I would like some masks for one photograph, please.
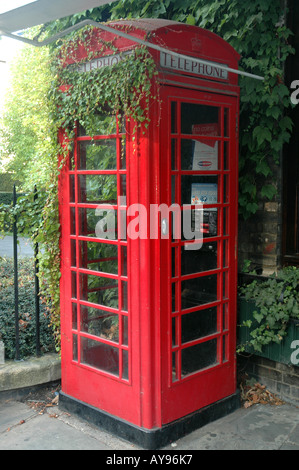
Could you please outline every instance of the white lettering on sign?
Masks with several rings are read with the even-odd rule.
[[[82,63],[73,65],[71,67],[77,71],[80,72],[84,73],[85,72],[89,72],[96,69],[100,69],[106,67],[111,67],[118,64],[119,63],[123,60],[129,55],[131,55],[133,51],[127,51],[120,54],[116,54],[111,56],[106,56],[92,60],[92,61]]]
[[[217,78],[223,80],[228,80],[228,71],[222,68],[216,66],[221,64],[219,64],[212,62],[209,64],[201,64],[191,59],[193,58],[188,59],[181,57],[181,58],[174,56],[169,53],[161,52],[160,59],[160,65],[164,68],[171,69],[187,73],[213,78]]]

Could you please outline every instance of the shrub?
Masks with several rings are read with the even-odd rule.
[[[22,359],[35,354],[36,347],[35,340],[36,331],[35,318],[34,285],[34,264],[31,258],[19,259],[18,279],[19,283],[19,324],[20,356]],[[6,359],[15,359],[15,308],[14,285],[14,268],[13,259],[9,258],[0,258],[0,334],[5,346],[5,355]],[[47,308],[41,300],[40,317],[40,340],[42,353],[50,352],[55,350],[54,338],[51,330],[49,326],[50,321]]]

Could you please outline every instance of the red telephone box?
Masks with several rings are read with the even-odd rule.
[[[109,27],[122,32],[125,25],[130,27],[130,35],[163,47],[160,51],[150,49],[158,67],[161,103],[151,102],[151,125],[133,141],[133,124],[115,121],[114,131],[106,134],[99,114],[98,134],[92,140],[81,127],[75,140],[74,161],[61,174],[60,193],[62,277],[61,282],[62,378],[61,407],[76,412],[109,430],[146,448],[160,447],[188,432],[236,409],[239,405],[236,383],[236,297],[237,273],[238,135],[239,89],[237,75],[230,70],[238,68],[239,56],[233,48],[215,34],[199,28],[165,20],[137,20],[110,23]],[[102,237],[99,204],[102,210],[113,207],[110,216],[126,222],[128,228],[136,213],[136,204],[144,209],[142,236]],[[201,239],[190,239],[182,228],[182,215],[190,222],[191,232],[198,214]],[[118,38],[118,45],[121,51],[133,50],[137,44],[125,38]],[[156,237],[151,236],[152,210],[158,208]],[[81,73],[87,73],[93,66],[86,60]],[[113,38],[113,33],[99,32],[98,37]]]

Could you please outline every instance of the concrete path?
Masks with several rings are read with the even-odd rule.
[[[34,253],[32,243],[30,239],[20,238],[17,240],[19,241],[18,248],[18,255],[20,258],[27,257],[33,257]],[[0,256],[3,257],[13,257],[13,237],[11,236],[6,236],[2,239],[0,239]]]
[[[58,406],[51,406],[42,413],[29,407],[26,403],[14,399],[0,401],[0,450],[103,450],[105,458],[111,457],[121,451],[125,451],[127,456],[141,455],[135,452],[141,450],[137,446],[116,437],[74,416],[60,410]],[[202,450],[299,450],[299,409],[293,405],[287,404],[280,406],[274,406],[257,404],[248,409],[241,408],[232,414],[214,422],[198,430],[160,450],[147,452],[157,455],[168,453],[179,455],[193,455],[191,451]],[[194,453],[193,464],[197,457]],[[141,457],[140,466],[143,467]]]

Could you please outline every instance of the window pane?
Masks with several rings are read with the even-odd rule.
[[[217,171],[219,168],[219,153],[220,145],[218,141],[215,141],[203,139],[189,140],[183,139],[181,143],[181,166],[182,170],[203,171]]]
[[[203,212],[199,209],[186,209],[183,211],[181,225],[182,225],[181,232],[182,240],[201,240],[204,238],[209,238],[214,237],[218,235],[218,209],[211,209],[203,210]]]
[[[104,140],[89,142],[91,141],[78,142],[78,170],[117,170],[117,150],[116,139],[104,139]]]
[[[116,309],[118,309],[118,281],[113,279],[104,278],[96,276],[84,274],[80,274],[80,296],[81,300],[87,301],[96,304]]]
[[[77,335],[73,335],[73,360],[77,362],[78,360],[78,337]]]
[[[107,273],[112,274],[118,274],[118,247],[114,245],[92,242],[80,241],[81,254],[81,258],[80,267],[83,268]]]
[[[75,177],[74,175],[70,175],[70,201],[71,203],[75,203]]]
[[[72,304],[72,328],[73,330],[77,330],[78,326],[77,325],[77,320],[78,316],[77,315],[77,304],[73,303]]]
[[[199,339],[217,332],[217,307],[213,308],[199,311],[188,314],[182,315],[181,322],[182,320],[182,344],[194,340]]]
[[[117,175],[81,175],[78,177],[79,193],[79,203],[102,203],[117,204]]]
[[[119,375],[119,353],[118,349],[112,346],[98,342],[94,340],[87,338],[81,338],[81,362],[87,365],[94,367],[98,369],[117,376]]]
[[[127,380],[128,380],[129,377],[128,364],[129,361],[128,360],[129,354],[128,356],[128,351],[124,350],[122,352],[123,364],[123,368],[122,379]]]
[[[171,132],[173,133],[177,133],[177,104],[176,102],[172,102],[171,105]]]
[[[210,136],[220,136],[220,108],[212,106],[203,105],[190,103],[182,103],[181,110],[181,134],[188,134]]]
[[[182,377],[195,372],[203,369],[217,364],[217,339],[211,340],[182,350]]]
[[[122,276],[126,276],[128,275],[127,268],[127,248],[126,246],[122,246],[121,249],[121,274]]]
[[[209,204],[209,205],[218,203],[218,176],[205,176],[183,175],[181,179],[181,205],[194,205],[202,203],[203,204]]]
[[[104,135],[110,135],[116,133],[116,120],[115,116],[103,114],[94,113],[86,117],[87,121],[85,125],[79,125],[78,134],[80,136],[84,136],[91,135],[89,136]],[[87,127],[90,132],[87,134],[85,127]]]
[[[181,248],[181,274],[184,275],[193,274],[214,269],[217,269],[218,265],[217,242],[211,243],[204,243],[199,250],[185,250],[185,246]]]
[[[82,332],[86,333],[106,339],[115,342],[119,342],[119,318],[117,314],[113,314],[109,312],[81,305],[81,328]]]
[[[213,275],[211,276],[204,276],[199,278],[191,279],[182,282],[182,290],[181,294],[182,302],[182,308],[185,309],[194,307],[205,304],[211,302],[217,301],[217,275]]]
[[[100,207],[96,209],[91,208],[87,208],[79,209],[80,222],[79,223],[79,235],[88,237],[92,237],[102,239],[117,240],[117,210],[109,209],[101,209]]]
[[[126,346],[128,346],[128,317],[126,316],[122,316],[122,326],[123,330],[122,335],[123,336],[122,340],[122,344]]]

